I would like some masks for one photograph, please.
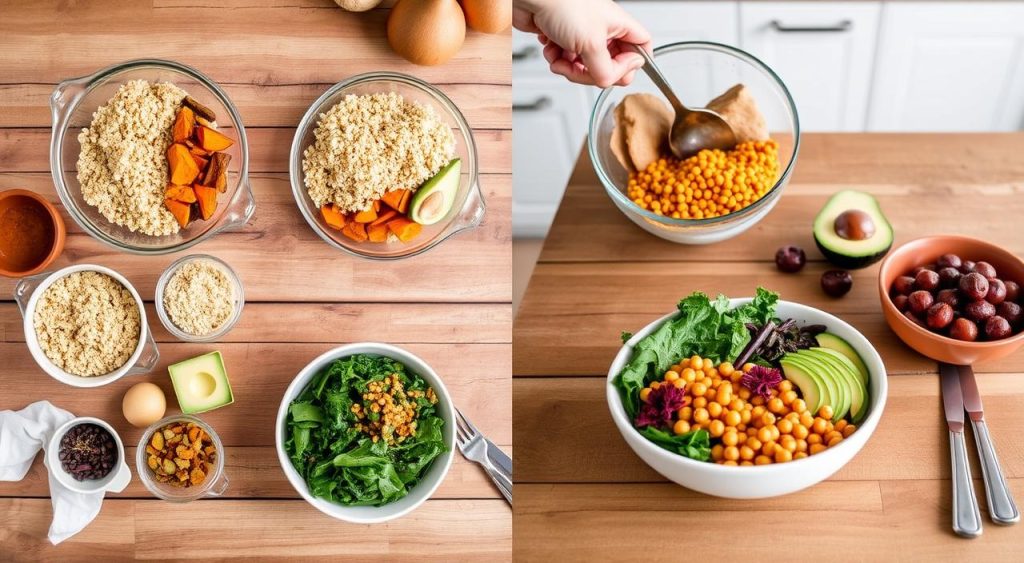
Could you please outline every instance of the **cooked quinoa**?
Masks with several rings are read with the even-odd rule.
[[[221,328],[233,314],[236,300],[234,283],[223,269],[209,260],[200,260],[184,263],[169,278],[163,292],[163,306],[172,323],[185,333],[196,336],[206,336]]]
[[[168,166],[165,154],[172,141],[172,125],[186,92],[173,84],[163,82],[152,84],[143,79],[124,83],[107,103],[96,110],[89,128],[83,129],[78,137],[81,148],[78,161],[78,177],[83,198],[112,223],[151,236],[162,236],[177,233],[181,228],[163,202],[168,179]]]
[[[306,187],[310,198],[319,207],[332,202],[344,213],[363,211],[389,191],[400,188],[415,190],[453,158],[456,143],[451,128],[441,121],[430,107],[405,99],[396,92],[363,95],[350,95],[321,115],[314,133],[316,141],[304,150],[303,167]]]
[[[123,366],[134,353],[140,339],[141,321],[137,303],[130,291],[116,280],[105,274],[92,271],[81,271],[64,276],[49,286],[39,298],[34,311],[33,321],[39,345],[46,357],[61,369],[71,374],[86,377],[105,375]]]

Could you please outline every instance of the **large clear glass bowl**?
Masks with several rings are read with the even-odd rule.
[[[450,99],[432,85],[408,75],[391,72],[372,72],[355,76],[334,85],[315,101],[299,123],[293,142],[290,155],[290,180],[294,197],[302,214],[313,230],[325,241],[336,248],[365,258],[386,260],[404,258],[425,252],[457,233],[480,225],[485,211],[485,205],[478,182],[478,165],[476,148],[472,132],[463,115]],[[328,227],[316,205],[308,196],[302,164],[303,151],[315,141],[314,133],[320,116],[348,95],[363,95],[394,91],[409,101],[415,101],[432,108],[437,116],[453,130],[455,139],[455,154],[462,162],[460,183],[455,202],[445,218],[433,225],[425,226],[418,237],[408,242],[357,242],[346,237],[339,231]]]
[[[155,59],[130,61],[103,69],[91,75],[61,82],[50,98],[53,121],[50,153],[51,169],[58,195],[71,217],[85,232],[108,245],[127,252],[150,255],[171,253],[191,247],[221,231],[240,228],[250,219],[255,209],[255,202],[248,179],[248,148],[246,135],[239,113],[224,91],[210,79],[193,68],[175,62]],[[90,125],[95,111],[110,100],[123,83],[140,79],[155,82],[170,82],[185,90],[192,97],[213,110],[217,117],[218,129],[236,141],[226,152],[230,157],[227,192],[219,194],[217,210],[210,220],[194,221],[176,234],[164,236],[150,236],[113,224],[84,200],[77,176],[77,164],[81,147],[77,137],[80,131]]]
[[[611,152],[610,141],[615,122],[613,110],[625,95],[637,93],[650,93],[663,97],[651,80],[640,71],[629,87],[613,87],[603,90],[597,100],[591,116],[588,140],[588,152],[598,177],[612,201],[623,214],[640,227],[661,238],[682,244],[708,244],[731,238],[750,228],[766,215],[777,202],[792,173],[799,149],[800,131],[797,109],[789,92],[780,78],[765,64],[751,55],[735,47],[709,42],[679,42],[665,45],[654,49],[654,59],[682,102],[689,107],[704,107],[712,99],[737,83],[745,84],[766,119],[771,138],[779,144],[780,175],[772,189],[760,199],[743,209],[723,216],[705,219],[676,219],[655,214],[636,206],[624,192],[628,179],[628,173]]]

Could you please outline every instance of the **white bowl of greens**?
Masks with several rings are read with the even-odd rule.
[[[791,493],[813,485],[827,478],[851,460],[870,438],[882,415],[887,397],[886,371],[879,354],[861,333],[833,315],[804,305],[779,300],[777,295],[759,288],[757,298],[727,299],[721,296],[713,300],[701,294],[695,294],[680,302],[680,309],[653,322],[628,338],[611,365],[607,376],[606,395],[612,418],[626,442],[642,460],[663,476],[685,487],[714,496],[741,499],[765,498]],[[709,445],[706,431],[674,435],[671,430],[660,434],[661,446],[638,427],[626,404],[631,402],[635,414],[639,389],[653,380],[671,365],[694,354],[731,362],[752,339],[743,328],[745,322],[762,323],[784,319],[793,319],[798,326],[823,325],[828,332],[844,340],[861,359],[870,376],[867,383],[867,412],[858,421],[857,430],[840,443],[817,454],[783,463],[748,466],[728,466],[709,462]],[[693,308],[694,301],[701,301],[704,306]],[[694,320],[688,323],[686,309]]]
[[[356,343],[335,348],[318,357],[301,370],[285,392],[277,416],[276,446],[280,463],[290,483],[305,500],[322,512],[337,519],[357,523],[379,523],[400,517],[415,509],[432,495],[448,473],[453,459],[455,432],[454,405],[440,377],[420,358],[401,348],[382,343]],[[371,388],[371,383],[391,395],[396,403],[406,405],[417,425],[411,435],[406,424],[388,425],[363,397]],[[388,376],[397,376],[403,384],[396,386],[389,384]],[[361,417],[353,411],[353,405],[359,405]]]

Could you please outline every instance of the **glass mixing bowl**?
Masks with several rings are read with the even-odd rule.
[[[225,471],[225,455],[223,443],[211,426],[196,416],[181,414],[168,416],[150,425],[143,433],[136,451],[136,470],[143,485],[156,497],[171,502],[187,502],[201,498],[221,496],[227,489],[229,481]],[[147,464],[148,456],[146,449],[154,432],[166,425],[173,423],[186,424],[190,422],[196,424],[210,437],[217,453],[212,472],[208,474],[201,485],[193,487],[181,487],[159,482]]]
[[[485,212],[485,205],[478,181],[478,165],[476,148],[472,132],[463,115],[450,99],[432,85],[411,76],[390,72],[372,72],[355,76],[334,85],[315,101],[299,123],[291,148],[290,159],[290,178],[293,195],[304,218],[318,235],[329,244],[339,249],[361,257],[382,260],[404,258],[425,252],[457,233],[478,226]],[[433,109],[436,115],[453,130],[455,138],[455,156],[462,160],[461,178],[456,200],[445,218],[435,224],[423,227],[422,233],[411,242],[357,242],[346,237],[339,231],[328,227],[320,212],[307,193],[302,165],[303,151],[315,141],[314,133],[320,116],[348,95],[362,95],[395,91],[407,100],[418,102]]]
[[[73,220],[86,232],[95,238],[118,249],[133,253],[151,255],[171,253],[188,248],[222,231],[240,228],[246,224],[255,210],[255,202],[248,179],[248,148],[246,134],[237,110],[222,89],[210,79],[194,69],[176,62],[160,60],[135,60],[105,68],[91,75],[61,82],[50,97],[53,122],[50,153],[51,169],[58,195]],[[194,221],[176,234],[165,236],[150,236],[113,224],[84,200],[77,176],[77,163],[81,148],[78,139],[79,132],[90,125],[94,111],[110,100],[123,83],[140,79],[154,82],[171,82],[185,90],[191,96],[216,112],[218,129],[236,141],[226,152],[230,157],[227,192],[219,195],[217,209],[212,219]]]
[[[705,219],[676,219],[655,214],[636,206],[624,192],[628,179],[628,173],[611,152],[610,141],[614,123],[614,109],[625,95],[636,93],[650,93],[665,99],[646,74],[638,73],[629,87],[610,87],[602,91],[597,100],[590,119],[588,152],[598,177],[612,201],[623,214],[643,229],[661,238],[682,244],[708,244],[731,238],[750,228],[766,215],[777,202],[793,171],[799,147],[800,131],[797,110],[790,94],[783,82],[767,65],[751,55],[737,48],[710,42],[680,42],[664,45],[654,50],[654,58],[682,102],[689,107],[703,108],[712,99],[737,83],[745,84],[766,120],[770,135],[779,145],[780,174],[775,184],[763,197],[741,210],[723,216]]]

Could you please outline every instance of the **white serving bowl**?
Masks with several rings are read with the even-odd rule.
[[[367,342],[345,345],[331,350],[318,357],[304,367],[293,380],[285,392],[280,405],[276,421],[275,440],[279,461],[291,485],[310,504],[322,512],[334,518],[354,523],[369,524],[384,522],[398,518],[414,510],[431,496],[447,475],[454,457],[455,439],[455,414],[454,405],[448,392],[441,379],[433,369],[421,359],[408,351],[388,344]],[[438,398],[437,408],[438,414],[444,421],[442,433],[447,451],[436,458],[418,484],[404,497],[399,500],[379,507],[367,506],[345,506],[312,496],[303,478],[294,467],[284,447],[286,436],[286,421],[289,405],[318,373],[336,359],[346,358],[358,354],[366,354],[391,358],[402,363],[412,372],[423,378],[434,390]]]
[[[50,438],[44,456],[44,463],[58,482],[66,488],[79,493],[110,492],[118,493],[124,490],[131,480],[131,472],[126,460],[124,446],[119,434],[111,425],[100,419],[91,417],[77,417],[68,421],[59,427]],[[81,424],[93,424],[105,429],[112,437],[115,443],[118,455],[116,466],[104,477],[100,479],[79,481],[75,479],[63,469],[59,456],[60,441],[70,429]]]
[[[779,496],[801,490],[826,479],[850,461],[869,439],[879,422],[887,399],[887,375],[881,357],[867,339],[853,327],[834,316],[814,308],[786,301],[779,301],[776,314],[781,319],[794,318],[799,325],[822,324],[831,332],[846,340],[859,354],[870,371],[869,392],[869,412],[856,431],[837,445],[815,455],[785,463],[759,466],[727,466],[690,459],[666,450],[647,440],[634,427],[627,415],[613,380],[630,360],[634,345],[668,320],[677,316],[678,312],[667,315],[653,322],[637,333],[620,349],[609,370],[606,387],[607,400],[613,420],[627,443],[642,460],[663,476],[687,488],[707,494],[726,498],[751,499]],[[733,309],[749,302],[750,298],[730,299],[730,304]]]
[[[148,325],[146,310],[143,301],[135,288],[124,276],[109,268],[92,264],[82,264],[67,267],[57,271],[23,279],[16,287],[15,296],[23,315],[23,325],[26,343],[34,360],[48,375],[61,382],[75,387],[86,388],[103,386],[117,380],[126,375],[146,373],[152,370],[159,360],[159,353]],[[108,374],[90,377],[80,376],[66,372],[51,361],[41,349],[34,324],[34,312],[40,296],[56,281],[68,275],[83,271],[93,271],[107,275],[122,284],[132,295],[136,303],[140,317],[140,331],[139,338],[133,353],[125,364]]]

